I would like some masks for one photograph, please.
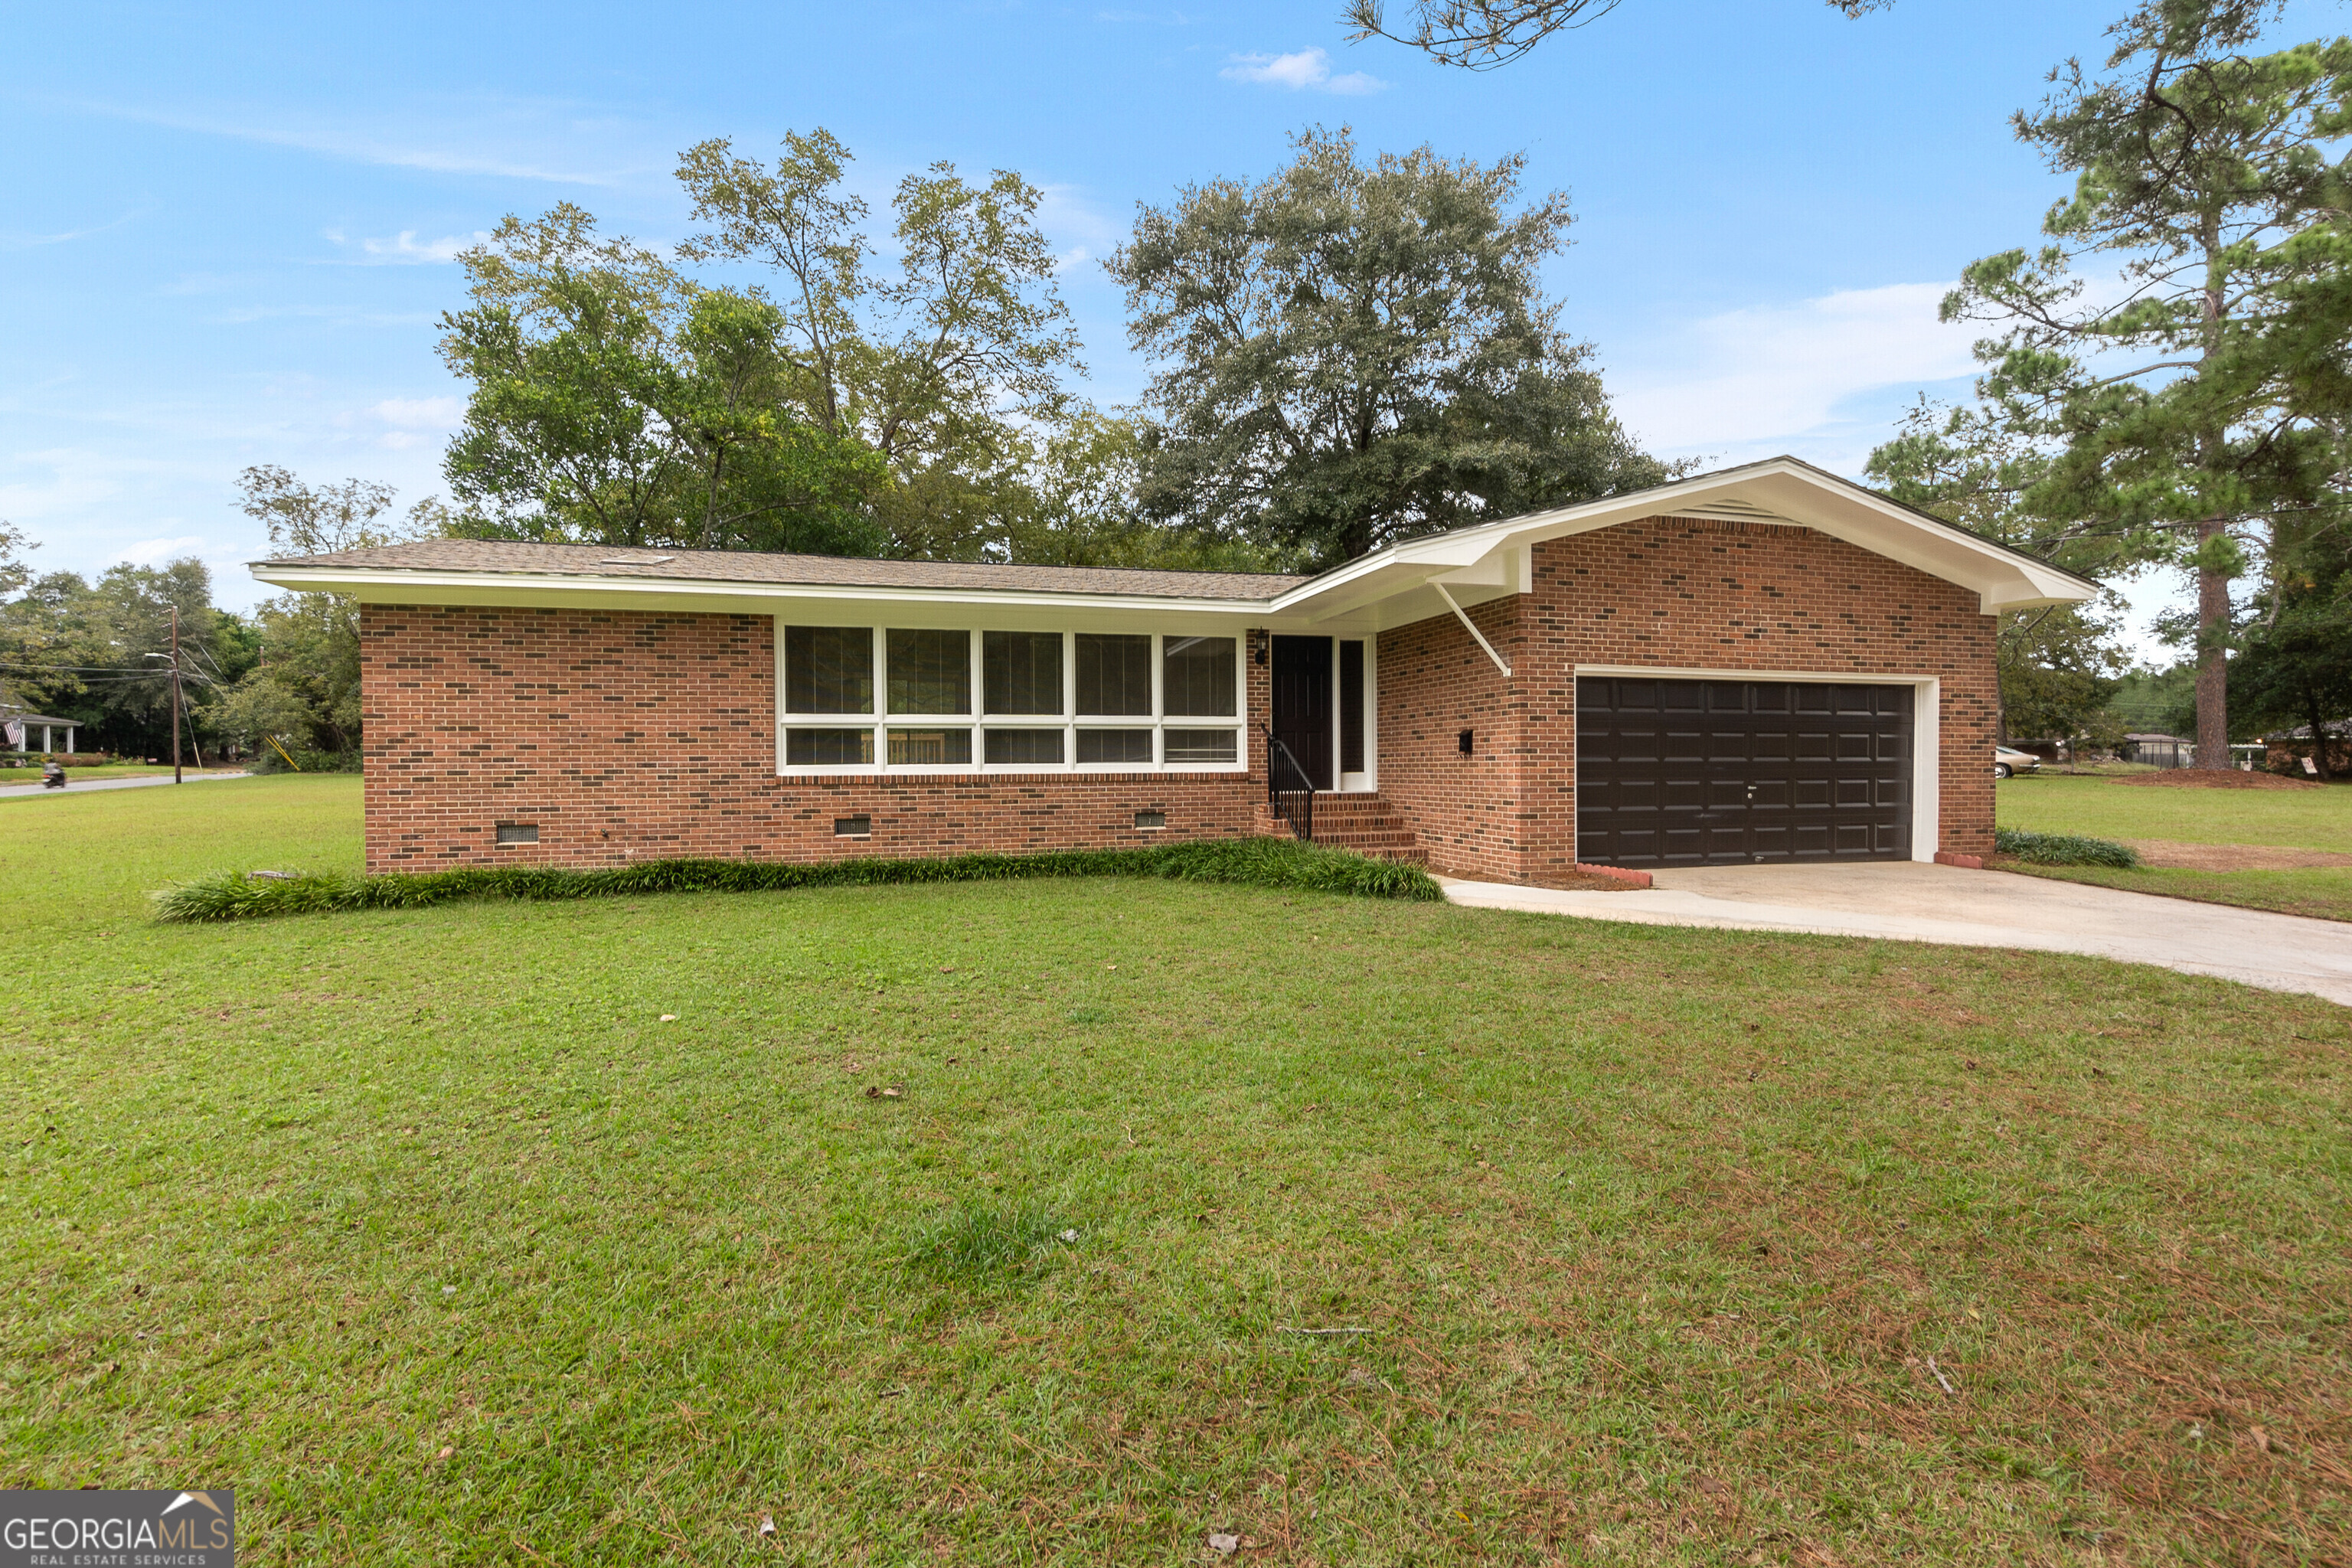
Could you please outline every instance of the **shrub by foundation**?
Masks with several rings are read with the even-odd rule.
[[[425,873],[288,875],[264,872],[227,871],[153,893],[156,916],[167,921],[213,921],[379,909],[410,909],[475,898],[556,900],[677,891],[767,891],[791,889],[992,880],[1041,877],[1156,877],[1424,901],[1442,901],[1443,892],[1422,869],[1326,847],[1266,837],[1107,850],[1070,850],[1025,855],[979,854],[939,858],[861,858],[803,865],[689,858],[655,861],[606,869],[579,870],[535,867],[479,868]]]
[[[2141,865],[2139,855],[2126,845],[2089,837],[2038,833],[2011,829],[1998,829],[1995,836],[1995,854],[2032,864],[2058,866],[2086,866],[2129,869]]]

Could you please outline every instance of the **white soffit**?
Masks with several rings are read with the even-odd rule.
[[[1276,608],[1316,611],[1318,601],[1335,596],[1352,606],[1415,589],[1429,581],[1478,582],[1499,570],[1493,558],[1504,552],[1651,517],[1672,516],[1807,527],[1979,593],[1983,612],[2088,600],[2098,584],[1899,505],[1833,475],[1785,457],[1613,498],[1404,542],[1343,566],[1279,597]],[[1463,593],[1465,604],[1494,595]]]

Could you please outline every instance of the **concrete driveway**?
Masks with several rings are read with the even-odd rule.
[[[1440,879],[1449,900],[1458,904],[1655,924],[1797,931],[2087,954],[2216,976],[2273,990],[2307,993],[2352,1006],[2352,924],[2176,900],[2021,875],[1906,862],[1840,866],[1726,867],[1658,872],[1652,889],[1622,892],[1565,891]]]

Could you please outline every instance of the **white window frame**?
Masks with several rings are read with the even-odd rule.
[[[1151,711],[1137,715],[1081,715],[1076,712],[1076,637],[1080,635],[1139,635],[1131,630],[1062,629],[1062,711],[1058,714],[992,714],[985,711],[982,630],[1050,630],[1043,627],[907,626],[881,616],[872,623],[874,712],[856,714],[787,713],[782,703],[786,686],[784,627],[793,625],[854,626],[865,616],[829,618],[820,613],[775,617],[774,658],[776,773],[784,777],[1053,776],[1133,773],[1245,774],[1249,770],[1248,641],[1242,631],[1151,632]],[[972,712],[893,715],[888,709],[887,632],[894,629],[961,630],[967,639]],[[1230,716],[1169,715],[1165,710],[1164,659],[1170,637],[1222,637],[1234,646],[1234,713]],[[786,761],[788,731],[798,729],[860,729],[873,731],[874,763],[793,765]],[[966,764],[892,764],[887,760],[891,731],[961,730],[971,732],[971,761]],[[1059,730],[1063,738],[1061,763],[989,763],[985,760],[988,731],[994,730]],[[1076,761],[1080,731],[1149,730],[1152,752],[1149,762],[1081,763]],[[1168,729],[1229,729],[1234,733],[1234,758],[1231,763],[1165,763]]]

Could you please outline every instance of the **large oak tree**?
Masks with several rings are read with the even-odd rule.
[[[1230,178],[1184,189],[1171,206],[1140,210],[1131,238],[1107,265],[1129,290],[1131,342],[1159,363],[1145,403],[1153,421],[1142,456],[1141,500],[1150,515],[1244,543],[1296,566],[1327,566],[1397,539],[1655,483],[1672,470],[1639,451],[1612,415],[1586,345],[1568,338],[1540,285],[1539,267],[1563,247],[1571,215],[1559,193],[1520,205],[1521,158],[1450,162],[1427,148],[1363,160],[1349,131],[1302,132],[1290,164],[1254,186]]]

